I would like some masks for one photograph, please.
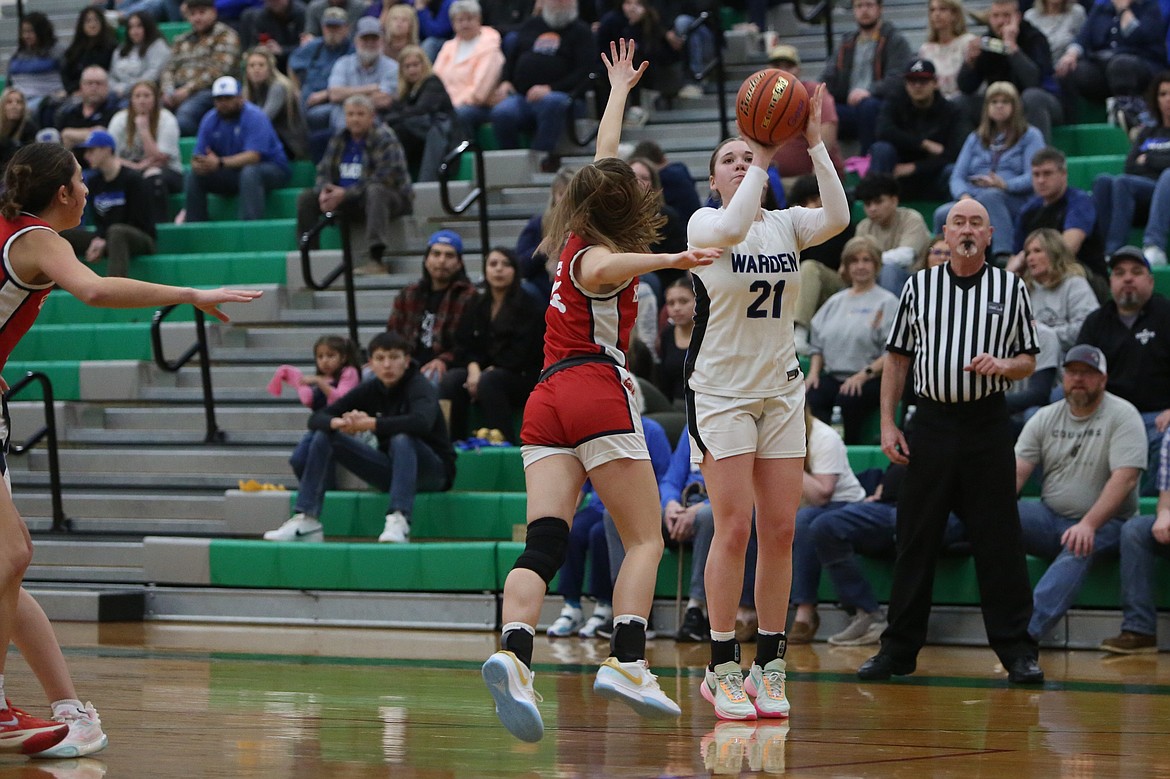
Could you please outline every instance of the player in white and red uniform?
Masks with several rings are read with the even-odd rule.
[[[767,165],[776,151],[748,138],[725,141],[712,154],[710,185],[724,207],[698,209],[687,226],[690,246],[725,248],[725,255],[713,265],[695,270],[696,323],[687,359],[687,404],[692,460],[701,464],[715,519],[714,535],[704,571],[711,633],[711,661],[700,690],[720,718],[788,717],[789,705],[785,690],[784,634],[791,581],[791,548],[802,485],[805,445],[803,377],[795,353],[792,309],[799,290],[799,252],[840,232],[849,223],[848,201],[820,137],[821,85],[810,101],[812,110],[805,132],[824,208],[762,209]],[[754,522],[758,541],[755,592],[758,625],[756,657],[745,681],[735,637],[735,616],[743,582],[745,553]]]
[[[198,290],[153,284],[122,278],[101,278],[77,259],[69,243],[57,233],[78,225],[85,207],[87,191],[75,156],[58,144],[37,143],[20,148],[6,167],[0,203],[0,369],[34,321],[50,289],[59,286],[91,305],[110,307],[155,307],[188,302],[225,321],[226,317],[216,308],[223,302],[248,302],[261,294],[256,291]],[[44,758],[74,758],[99,751],[108,744],[96,711],[79,700],[52,627],[42,609],[20,584],[33,552],[28,531],[12,501],[6,467],[0,495],[0,751],[18,751]],[[40,720],[8,705],[3,690],[4,657],[10,640],[15,642],[44,689],[53,707],[54,721]],[[7,436],[7,422],[4,418],[1,437]]]
[[[681,709],[661,691],[645,660],[646,629],[662,547],[657,486],[633,397],[634,379],[625,371],[625,352],[636,315],[636,276],[663,267],[686,269],[711,262],[719,250],[696,250],[673,255],[645,254],[661,223],[656,195],[643,190],[629,166],[616,158],[626,97],[647,66],[633,67],[633,42],[621,41],[605,60],[612,88],[598,131],[595,161],[576,173],[544,225],[548,235],[542,249],[556,251],[564,238],[546,317],[545,369],[526,406],[521,434],[527,489],[527,535],[525,547],[504,585],[502,649],[485,661],[482,674],[494,699],[499,718],[512,734],[525,741],[537,741],[543,736],[543,722],[537,708],[531,670],[533,639],[547,587],[564,561],[570,525],[583,484],[588,477],[617,524],[627,554],[614,588],[612,653],[599,670],[593,689],[603,696],[626,703],[644,716],[678,717]]]

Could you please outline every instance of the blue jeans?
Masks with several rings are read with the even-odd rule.
[[[455,112],[465,138],[469,140],[476,140],[477,132],[480,125],[490,122],[492,118],[490,108],[482,106],[467,104],[456,108]]]
[[[521,148],[520,135],[523,131],[532,134],[531,149],[546,152],[554,151],[565,129],[566,122],[572,119],[572,98],[564,92],[553,91],[536,103],[529,103],[524,95],[516,94],[510,96],[492,108],[490,112],[496,138],[503,150]]]
[[[175,109],[174,113],[180,128],[181,136],[193,136],[197,135],[199,125],[205,114],[214,108],[214,100],[209,89],[204,89],[191,95]]]
[[[688,37],[687,30],[694,21],[696,17],[680,13],[675,19],[673,28],[675,33],[685,39],[686,58],[689,75],[693,78],[702,73],[706,67],[715,57],[715,39],[710,27],[705,25],[695,29]]]
[[[205,175],[197,175],[192,168],[188,170],[186,178],[186,217],[188,222],[208,222],[207,193],[238,194],[238,216],[240,220],[258,220],[264,217],[267,191],[279,188],[290,180],[290,170],[272,162],[261,162],[238,169],[224,168]]]
[[[585,571],[586,558],[592,547],[591,542],[594,530],[602,524],[603,510],[599,503],[594,502],[579,510],[573,518],[565,559],[559,574],[559,592],[570,605],[579,605],[581,600]],[[592,556],[591,593],[600,600],[610,601],[612,597],[608,559],[608,554]]]
[[[313,517],[320,517],[328,478],[336,462],[378,490],[389,492],[388,514],[399,510],[409,519],[412,513],[416,493],[439,491],[447,488],[446,470],[440,457],[420,439],[404,433],[391,436],[388,453],[381,451],[350,435],[338,432],[314,431],[308,444],[301,470],[296,473],[300,483],[294,511]]]
[[[1140,176],[1125,174],[1115,176],[1105,175],[1098,176],[1093,185],[1093,194],[1098,207],[1098,221],[1105,234],[1105,252],[1110,254],[1128,242],[1129,233],[1135,225],[1135,214],[1140,208],[1148,207],[1148,217],[1143,237],[1143,245],[1151,245],[1166,249],[1170,216],[1170,169],[1165,169],[1156,180]]]
[[[1155,557],[1161,557],[1170,562],[1170,546],[1159,543],[1153,536],[1151,530],[1155,520],[1155,516],[1137,516],[1126,521],[1120,530],[1121,586],[1123,617],[1121,630],[1146,635],[1156,635],[1157,611],[1154,589]]]
[[[792,557],[793,572],[792,576],[791,601],[797,604],[816,603],[820,578],[821,568],[811,530],[812,524],[822,516],[849,505],[844,502],[830,502],[823,506],[805,506],[796,512]]]
[[[1023,542],[1026,553],[1052,560],[1050,565],[1034,588],[1033,611],[1028,630],[1029,634],[1037,640],[1047,637],[1053,628],[1064,616],[1079,592],[1090,569],[1096,561],[1117,554],[1120,544],[1120,536],[1123,520],[1119,518],[1111,519],[1095,532],[1093,552],[1079,558],[1060,543],[1064,532],[1079,522],[1079,518],[1069,518],[1059,515],[1041,501],[1019,501],[1019,510]]]
[[[1156,411],[1140,412],[1146,430],[1148,445],[1148,460],[1147,467],[1142,477],[1140,485],[1140,494],[1147,497],[1159,495],[1156,485],[1156,479],[1161,463],[1161,451],[1163,434],[1156,429],[1156,418],[1160,412]]]
[[[841,102],[837,104],[837,110],[839,121],[839,134],[841,139],[857,139],[859,143],[861,156],[868,154],[875,140],[876,125],[884,100],[870,96],[854,106]]]
[[[1018,213],[1028,198],[1024,195],[1016,195],[997,188],[971,187],[971,195],[987,209],[990,222],[994,229],[991,244],[992,254],[1012,253],[1014,244],[1014,214]],[[941,233],[950,209],[956,201],[951,201],[937,208],[934,215],[934,233]]]

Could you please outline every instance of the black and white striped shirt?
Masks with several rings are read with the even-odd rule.
[[[1024,283],[1014,274],[987,264],[974,276],[958,278],[947,264],[915,273],[903,288],[898,311],[887,342],[887,350],[913,358],[913,389],[919,396],[946,403],[974,401],[1008,389],[1013,380],[998,375],[984,376],[964,369],[976,355],[986,352],[997,358],[1010,358],[1023,353],[1038,354],[1039,346],[1031,305]]]

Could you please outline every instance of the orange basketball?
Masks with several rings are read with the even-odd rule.
[[[741,133],[769,146],[778,145],[804,130],[809,114],[809,95],[803,84],[792,74],[776,68],[767,68],[754,73],[742,83],[736,99],[736,121]]]

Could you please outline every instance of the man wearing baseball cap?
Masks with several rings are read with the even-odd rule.
[[[1070,348],[1064,357],[1063,399],[1041,409],[1025,425],[1015,445],[1017,491],[1021,490],[1037,466],[1043,474],[1040,500],[1024,499],[1018,502],[1025,552],[1053,561],[1034,588],[1029,634],[1040,642],[1051,639],[1053,631],[1076,598],[1094,562],[1117,554],[1123,523],[1138,512],[1138,481],[1148,462],[1143,424],[1137,409],[1127,401],[1107,392],[1108,360],[1099,348],[1083,343]]]
[[[802,134],[797,134],[782,145],[773,158],[773,164],[788,187],[796,177],[813,174],[812,160],[808,153],[808,144]],[[844,178],[844,163],[837,140],[838,130],[838,119],[836,102],[827,89],[822,98],[821,130],[823,140],[832,162],[839,175]],[[772,66],[787,71],[799,79],[801,74],[801,62],[799,53],[795,47],[789,44],[780,44],[769,50],[769,61]],[[801,79],[809,95],[813,95],[818,82]]]
[[[1086,317],[1077,339],[1078,343],[1096,346],[1104,353],[1109,363],[1108,391],[1132,403],[1140,413],[1145,425],[1150,464],[1142,483],[1142,495],[1154,494],[1153,477],[1157,470],[1161,440],[1170,422],[1170,301],[1154,290],[1154,278],[1148,261],[1137,246],[1123,246],[1111,255],[1108,262],[1111,299]]]
[[[398,89],[398,63],[383,54],[383,31],[377,18],[363,17],[356,23],[354,41],[355,51],[338,59],[331,72],[328,82],[329,101],[334,106],[330,125],[335,132],[342,130],[345,123],[343,104],[347,97],[356,94],[363,94],[370,98],[377,112],[383,113],[391,106]]]
[[[945,98],[938,89],[935,66],[930,60],[918,58],[911,61],[904,71],[902,88],[886,100],[877,119],[876,139],[870,150],[871,163],[868,172],[892,175],[898,180],[901,190],[928,199],[949,199],[950,195],[943,169],[957,159],[969,129],[961,110]]]
[[[455,335],[467,306],[475,295],[475,288],[468,278],[463,263],[463,242],[456,231],[443,229],[430,236],[421,279],[403,289],[395,298],[387,326],[388,331],[399,335],[412,345],[414,357],[421,366],[421,372],[436,385],[454,360],[453,348]]]
[[[238,195],[238,218],[242,220],[263,219],[267,192],[285,185],[289,181],[290,169],[283,145],[270,120],[260,107],[242,98],[238,81],[229,75],[215,80],[211,90],[215,106],[201,120],[185,186],[186,193],[185,220],[195,222],[208,221],[207,193]]]
[[[69,240],[75,251],[88,263],[95,263],[104,257],[108,258],[106,276],[127,277],[130,260],[135,255],[154,254],[156,234],[150,191],[140,172],[124,165],[116,152],[116,142],[112,135],[103,130],[94,130],[74,148],[82,152],[92,172],[86,177],[93,229],[78,227],[63,232],[62,236]]]
[[[317,141],[316,150],[328,140],[333,107],[330,101],[328,83],[333,67],[340,58],[353,52],[353,46],[349,39],[350,24],[346,9],[330,6],[325,8],[318,18],[317,30],[313,32],[314,7],[309,8],[308,29],[316,36],[293,51],[289,57],[288,66],[290,75],[295,75],[301,86],[300,94],[302,109],[310,134],[310,143]]]
[[[235,70],[241,53],[240,40],[235,30],[219,20],[214,0],[186,0],[187,16],[192,30],[174,39],[171,58],[160,76],[160,87],[164,106],[175,113],[182,135],[188,136],[196,134],[201,120],[214,103],[210,89],[217,78],[230,74]]]

